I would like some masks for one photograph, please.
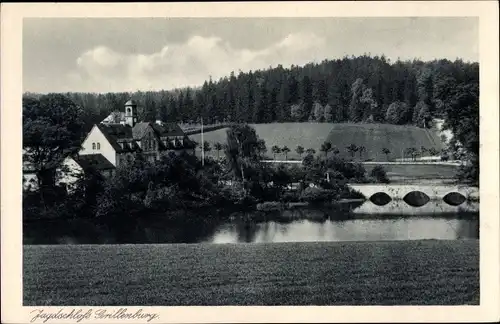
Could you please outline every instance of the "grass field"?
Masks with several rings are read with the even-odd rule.
[[[452,165],[409,164],[386,164],[380,163],[379,165],[383,166],[391,183],[406,182],[426,180],[432,180],[438,182],[442,182],[446,180],[454,179],[459,167]],[[375,166],[376,165],[364,165],[368,175]]]
[[[432,304],[436,305],[455,304],[479,304],[479,240],[464,240],[460,241],[409,241],[387,242],[254,244],[199,245],[86,245],[24,246],[24,305],[246,305],[357,305]]]
[[[382,148],[386,147],[390,150],[389,159],[400,158],[402,150],[411,147],[419,148],[423,146],[429,149],[433,147],[440,150],[441,146],[440,140],[434,131],[419,128],[412,126],[401,126],[385,124],[355,124],[301,123],[273,123],[269,124],[256,124],[252,125],[261,139],[265,140],[268,151],[267,156],[273,157],[271,147],[275,145],[282,147],[286,145],[291,151],[288,155],[288,159],[298,159],[299,155],[294,151],[299,144],[305,148],[314,148],[320,154],[319,150],[324,141],[329,141],[340,150],[339,156],[351,157],[345,148],[351,144],[365,147],[367,151],[362,156],[363,160],[370,159],[377,161],[387,161],[387,156],[382,153]],[[217,142],[226,143],[226,128],[204,133],[204,139],[212,144]],[[201,144],[201,134],[194,134],[189,137]],[[216,157],[216,151],[214,150],[210,154]],[[280,153],[279,158],[285,158]],[[358,152],[355,157],[360,157]]]

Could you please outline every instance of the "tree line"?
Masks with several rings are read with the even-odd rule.
[[[209,79],[199,88],[191,88],[130,93],[73,93],[44,95],[25,93],[23,97],[23,132],[25,149],[40,151],[42,161],[46,155],[53,154],[48,148],[52,147],[59,156],[72,148],[63,142],[69,139],[69,143],[80,142],[94,123],[98,123],[113,111],[122,111],[124,103],[132,96],[139,104],[139,120],[157,120],[198,123],[203,116],[205,124],[221,122],[239,123],[292,122],[312,121],[323,122],[374,122],[398,124],[414,124],[425,128],[431,118],[438,117],[445,119],[444,127],[451,130],[454,135],[449,151],[465,150],[469,168],[463,176],[478,180],[479,156],[479,64],[461,61],[437,60],[425,62],[417,60],[391,62],[384,57],[363,56],[349,57],[287,68],[280,66],[263,70],[234,73],[217,81]],[[59,126],[69,131],[56,140]]]
[[[426,155],[434,157],[439,155],[441,160],[448,160],[450,157],[446,154],[446,150],[439,151],[433,147],[429,148],[422,146],[420,148],[412,147],[405,148],[403,158],[409,157],[415,162],[418,156],[422,157]],[[217,161],[221,158],[220,152],[226,149],[226,144],[218,142],[213,143],[213,147],[208,141],[204,141],[203,145],[195,142],[195,146],[201,151],[202,150],[206,153],[213,151],[217,151]],[[353,160],[358,153],[359,155],[359,159],[363,160],[363,155],[367,150],[365,146],[353,144],[351,144],[345,147],[345,149]],[[323,153],[325,158],[328,158],[328,154],[331,152],[334,156],[338,156],[340,149],[326,140],[320,147],[319,151]],[[280,154],[288,161],[288,154],[292,150],[286,145],[282,147],[275,145],[271,147],[271,152],[275,161]],[[294,150],[299,156],[301,160],[309,155],[315,156],[317,150],[313,148],[305,148],[301,145],[297,145]],[[386,160],[390,161],[389,155],[393,153],[387,148],[385,147],[380,150],[386,156]]]
[[[384,57],[363,55],[358,57],[346,57],[334,60],[325,60],[320,63],[311,63],[301,67],[293,65],[289,68],[279,66],[262,70],[234,73],[215,81],[210,78],[201,87],[195,88],[127,93],[66,93],[68,97],[78,105],[85,108],[85,121],[91,124],[100,121],[112,111],[122,111],[124,102],[131,96],[140,103],[139,119],[152,121],[157,119],[187,123],[199,123],[202,117],[206,123],[229,122],[252,123],[316,121],[321,122],[376,122],[398,124],[412,124],[425,127],[431,117],[445,117],[445,102],[450,94],[450,89],[459,85],[470,86],[479,82],[479,64],[460,60],[452,61],[444,59],[424,62],[419,60],[391,62]]]

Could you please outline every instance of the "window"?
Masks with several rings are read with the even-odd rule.
[[[97,143],[97,150],[100,150],[100,143]]]
[[[92,143],[92,149],[95,150],[96,148],[96,143]]]

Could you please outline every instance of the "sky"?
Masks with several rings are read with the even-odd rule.
[[[158,90],[200,85],[211,77],[215,80],[228,75],[231,71],[244,72],[282,65],[286,67],[354,55],[384,55],[392,61],[399,59],[419,59],[426,60],[441,59],[479,61],[478,45],[478,19],[457,17],[346,18],[25,18],[23,25],[23,90],[31,92],[106,92]]]

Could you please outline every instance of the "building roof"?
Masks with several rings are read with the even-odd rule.
[[[143,138],[146,133],[150,123],[146,122],[140,122],[135,124],[132,130],[132,134],[134,139],[137,140],[139,140]]]
[[[104,119],[100,122],[102,123],[109,124],[119,124],[124,121],[125,121],[125,113],[123,112],[118,111],[114,111]]]
[[[115,169],[114,165],[101,154],[90,154],[86,155],[80,155],[74,158],[75,162],[79,164],[84,170],[92,169],[97,170],[104,170]]]
[[[115,124],[97,124],[97,126],[104,135],[108,141],[117,152],[122,152],[123,150],[121,146],[117,143],[121,140],[128,141],[133,140],[132,129],[129,125]]]
[[[152,126],[155,131],[160,137],[171,136],[185,136],[185,134],[177,123],[162,123],[164,124],[151,123]]]
[[[136,141],[138,141],[142,139],[146,133],[149,127],[151,127],[158,138],[161,139],[165,137],[185,137],[184,131],[175,123],[163,123],[161,124],[149,122],[140,122],[131,127],[128,124],[102,123],[96,125],[104,135],[110,144],[117,153],[130,152],[141,150],[141,148]],[[129,144],[122,147],[124,141]]]
[[[133,100],[132,99],[128,100],[125,104],[125,106],[132,106],[132,105],[136,106],[138,104]]]

